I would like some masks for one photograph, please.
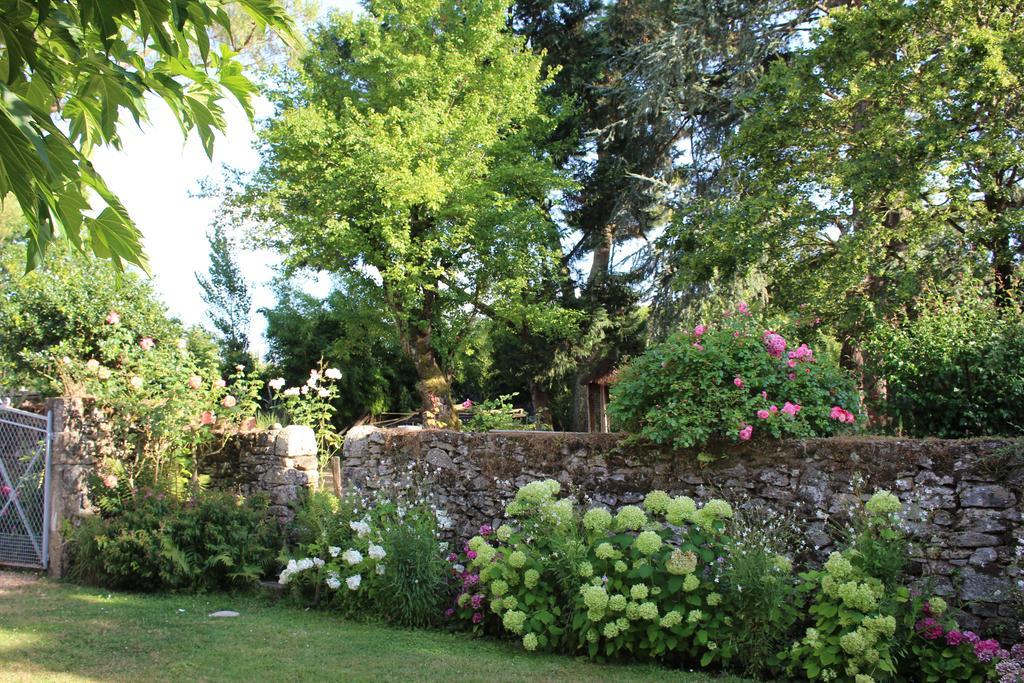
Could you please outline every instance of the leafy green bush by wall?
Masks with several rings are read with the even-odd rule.
[[[829,436],[856,422],[860,403],[852,378],[833,359],[816,353],[811,347],[797,342],[795,326],[787,321],[761,322],[741,303],[736,313],[708,325],[698,325],[693,331],[676,333],[665,342],[652,347],[622,370],[620,380],[613,387],[609,413],[618,428],[624,429],[654,443],[680,448],[699,446],[711,440],[743,441],[762,438]]]
[[[990,298],[969,294],[957,300],[932,297],[923,298],[913,317],[906,316],[877,328],[866,350],[876,373],[886,384],[886,401],[878,407],[890,417],[893,431],[916,436],[957,437],[1023,433],[1024,426],[1024,315],[1020,301],[1008,301],[1000,308]]]
[[[280,549],[280,538],[276,523],[266,518],[267,502],[262,496],[244,499],[225,493],[205,492],[183,500],[148,490],[131,492],[117,486],[117,490],[99,499],[104,513],[86,519],[72,534],[72,576],[78,580],[116,588],[148,591],[163,590],[207,591],[251,588],[275,566],[275,558]]]
[[[326,606],[350,618],[365,620],[381,620],[404,626],[421,627],[437,623],[447,591],[443,545],[439,540],[438,516],[424,499],[405,500],[397,491],[388,491],[366,500],[353,493],[340,500],[326,492],[312,493],[298,511],[292,527],[298,538],[296,545],[285,558],[287,564],[279,579],[302,603]]]

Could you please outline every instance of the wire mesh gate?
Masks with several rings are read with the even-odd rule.
[[[40,415],[7,407],[0,406],[0,564],[40,568],[46,568],[48,561],[48,530],[51,441],[51,414]]]

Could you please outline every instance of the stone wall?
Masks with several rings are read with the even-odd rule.
[[[498,432],[474,434],[441,431],[381,430],[367,427],[352,430],[346,439],[343,464],[344,485],[373,489],[417,473],[454,520],[456,535],[466,539],[481,523],[496,523],[504,505],[521,485],[540,478],[553,477],[583,502],[612,506],[639,502],[647,491],[659,489],[700,499],[719,496],[741,506],[758,506],[796,515],[819,559],[833,547],[835,524],[877,489],[890,489],[902,499],[914,548],[911,571],[933,581],[936,593],[959,598],[967,612],[969,625],[1000,631],[1020,615],[1009,598],[1019,574],[1020,551],[1024,548],[1024,495],[1024,442],[1004,440],[909,440],[890,438],[832,438],[713,448],[714,460],[703,465],[693,453],[668,454],[626,443],[621,435],[565,433]]]
[[[319,484],[317,445],[314,431],[308,427],[294,425],[270,430],[235,434],[219,448],[205,454],[200,461],[200,472],[209,475],[212,488],[234,491],[246,497],[260,492],[267,494],[270,500],[269,512],[284,524],[294,516],[289,504],[298,498],[302,489],[316,489]]]
[[[270,498],[269,512],[283,524],[294,516],[288,504],[297,499],[303,490],[318,487],[317,445],[313,431],[309,427],[291,426],[271,430],[231,434],[219,447],[203,455],[199,471],[210,475],[212,487],[248,495],[265,492]],[[51,449],[51,504],[49,545],[50,575],[57,577],[65,575],[68,569],[63,533],[66,521],[72,524],[96,511],[90,497],[89,481],[105,457],[117,457],[117,450],[110,436],[108,416],[89,399],[59,398],[47,400],[46,407],[53,414],[53,437]]]

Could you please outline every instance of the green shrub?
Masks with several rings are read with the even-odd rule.
[[[380,620],[399,625],[421,627],[437,623],[447,594],[443,546],[440,542],[437,515],[425,501],[406,501],[392,492],[379,493],[367,502],[353,493],[340,500],[326,491],[310,495],[298,511],[293,527],[298,540],[279,579],[304,603],[327,606],[350,618]]]
[[[1000,309],[988,296],[954,300],[932,297],[923,299],[914,317],[904,317],[876,329],[866,348],[874,373],[885,381],[886,398],[877,407],[889,416],[893,430],[915,436],[956,437],[1023,433],[1024,429],[1024,318],[1020,302],[1009,302]]]
[[[253,587],[273,566],[280,542],[276,523],[266,520],[267,501],[260,496],[244,500],[226,493],[203,493],[183,502],[163,494],[146,491],[115,504],[108,504],[106,512],[85,520],[72,536],[72,576],[79,580],[115,588],[149,591],[160,590],[210,591]]]
[[[465,431],[474,432],[483,432],[497,430],[518,430],[531,429],[533,425],[524,425],[520,419],[516,417],[512,400],[518,395],[518,391],[510,394],[502,395],[495,399],[489,399],[472,406],[472,415],[462,423]]]
[[[757,322],[742,304],[738,312],[710,326],[698,325],[692,332],[678,333],[650,349],[626,366],[613,390],[609,413],[616,425],[654,443],[680,448],[699,446],[711,440],[743,441],[768,436],[773,438],[827,436],[856,421],[859,399],[852,380],[833,359],[818,356],[805,344],[795,344],[785,324],[774,327]]]

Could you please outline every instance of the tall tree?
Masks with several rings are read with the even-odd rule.
[[[13,194],[25,215],[28,268],[38,265],[49,242],[64,238],[80,250],[89,250],[122,268],[126,262],[147,268],[138,229],[88,159],[96,145],[120,145],[118,126],[126,112],[137,122],[147,117],[147,95],[167,104],[184,132],[197,131],[207,153],[211,155],[215,132],[226,127],[222,105],[225,93],[235,97],[250,116],[254,87],[227,46],[211,46],[209,32],[218,27],[231,34],[231,17],[226,8],[238,6],[261,31],[266,28],[290,38],[291,22],[276,0],[148,0],[144,2],[65,0],[1,0],[0,7],[0,196]]]
[[[456,342],[469,326],[451,324],[467,311],[513,322],[529,319],[534,326],[559,323],[558,313],[532,297],[531,287],[559,264],[548,245],[558,242],[559,230],[544,209],[550,194],[566,185],[537,144],[553,125],[538,105],[545,82],[540,59],[505,27],[506,5],[498,0],[458,3],[448,0],[370,0],[361,15],[334,15],[315,35],[294,87],[279,96],[279,113],[264,131],[261,168],[228,203],[257,220],[267,241],[283,253],[289,266],[358,276],[394,322],[402,348],[416,368],[421,407],[434,424],[455,424],[450,377],[443,367],[439,350]],[[434,336],[445,331],[457,339],[441,340]]]
[[[252,358],[249,352],[249,337],[252,304],[248,285],[235,258],[236,244],[227,234],[223,224],[217,223],[208,235],[210,265],[207,275],[196,274],[196,279],[202,291],[201,295],[207,306],[207,314],[214,328],[218,332],[223,362],[228,368],[238,364],[251,366]]]

